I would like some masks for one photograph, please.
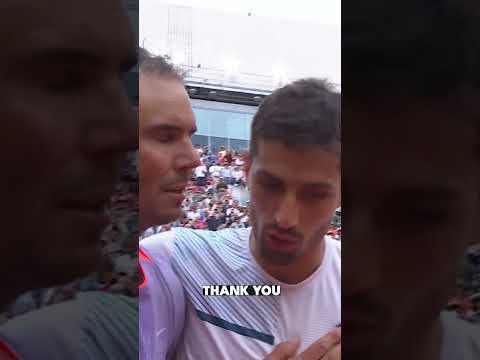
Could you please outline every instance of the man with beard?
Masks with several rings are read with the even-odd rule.
[[[139,159],[140,171],[140,229],[142,233],[150,227],[166,224],[179,218],[182,213],[181,205],[184,198],[183,193],[193,170],[200,164],[199,156],[191,142],[191,137],[196,130],[195,119],[181,74],[164,57],[151,55],[145,49],[140,49],[139,70],[139,121],[140,143]],[[167,261],[161,257],[153,258],[141,247],[140,252],[140,263],[143,279],[139,288],[140,306],[140,359],[165,359],[173,353],[184,325],[185,303],[183,291],[180,281]]]
[[[327,83],[314,79],[298,80],[278,90],[265,99],[253,121],[250,156],[246,162],[246,171],[251,194],[251,213],[252,229],[228,229],[217,232],[191,230],[178,228],[143,240],[140,245],[152,259],[168,259],[181,280],[187,295],[187,315],[183,342],[178,346],[177,359],[262,359],[270,353],[275,345],[294,337],[300,340],[299,359],[340,358],[340,332],[333,330],[340,324],[340,243],[325,237],[335,210],[340,204],[340,95],[334,92]],[[283,291],[281,297],[202,297],[202,285],[222,285],[279,285]],[[316,341],[326,334],[329,344],[325,346],[325,339]]]

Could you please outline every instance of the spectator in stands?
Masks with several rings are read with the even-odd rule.
[[[233,180],[232,171],[231,167],[229,163],[228,163],[224,165],[221,175],[224,181],[227,185],[231,185],[233,184]]]
[[[239,167],[240,169],[244,164],[243,155],[237,153],[235,157],[235,161],[234,162],[235,166]]]
[[[217,231],[218,228],[222,223],[219,212],[218,213],[218,208],[217,208],[211,212],[210,213],[206,221],[208,228],[208,230],[213,231]]]
[[[198,154],[200,158],[203,156],[204,151],[203,149],[200,145],[196,144],[194,147]]]
[[[222,174],[223,168],[224,167],[218,164],[220,163],[218,163],[211,166],[210,165],[209,171],[212,178],[216,181],[218,181],[220,178]]]
[[[218,160],[218,156],[212,151],[208,151],[208,153],[206,157],[206,166],[209,168],[215,164],[216,164]]]
[[[216,184],[216,189],[218,193],[222,193],[223,196],[228,189],[228,186],[224,179],[223,178],[219,178],[217,185]]]
[[[198,211],[197,206],[198,205],[194,204],[190,207],[190,209],[187,214],[187,218],[189,221],[192,220],[194,221],[199,219],[200,217],[200,215]]]
[[[232,171],[232,176],[234,180],[234,183],[238,185],[244,185],[244,180],[243,182],[244,177],[244,173],[240,166],[236,165]]]
[[[194,172],[196,179],[196,185],[198,186],[202,186],[202,187],[206,185],[207,176],[208,172],[207,168],[205,164],[201,163],[200,165],[195,168]]]
[[[231,151],[227,151],[223,160],[224,165],[231,165],[233,161],[233,156]]]
[[[227,153],[227,150],[226,150],[224,145],[223,145],[219,147],[221,148],[220,149],[218,153],[218,162],[221,164],[223,164],[225,160],[225,157]]]

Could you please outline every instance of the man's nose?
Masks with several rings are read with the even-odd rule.
[[[113,154],[121,154],[138,149],[138,108],[133,106],[128,98],[120,81],[116,85],[112,85],[109,92],[106,91],[102,99],[97,100],[104,102],[103,106],[97,110],[100,112],[91,116],[95,118],[90,127],[86,143],[88,152],[98,154],[98,153]]]
[[[195,168],[201,164],[200,157],[198,153],[191,143],[190,139],[188,139],[185,144],[182,148],[177,158],[176,163],[176,167],[181,171],[188,172]]]
[[[353,293],[365,291],[369,289],[381,287],[383,268],[387,255],[382,252],[382,239],[385,243],[385,239],[379,234],[374,222],[372,213],[368,211],[368,207],[362,207],[361,211],[350,209],[342,214],[342,234],[343,238],[356,238],[342,252],[342,258],[343,262],[349,265],[342,270],[342,285],[348,293]],[[359,276],[358,269],[361,269],[361,276]],[[387,256],[395,256],[395,254],[390,254]]]
[[[299,211],[298,202],[295,193],[287,193],[284,197],[275,215],[275,221],[277,225],[281,228],[286,230],[293,228],[297,226],[299,222]]]

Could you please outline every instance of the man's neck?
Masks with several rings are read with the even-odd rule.
[[[274,278],[283,283],[290,284],[297,284],[309,278],[323,263],[326,245],[323,238],[315,248],[309,250],[303,255],[297,258],[291,263],[287,265],[279,265],[273,264],[259,254],[259,250],[256,245],[256,242],[252,231],[250,241],[250,249],[255,259],[264,271]]]
[[[435,322],[432,328],[431,332],[427,338],[426,345],[419,360],[441,360],[442,354],[443,335],[442,326],[440,318]]]
[[[3,288],[2,291],[3,295],[0,299],[0,313],[1,313],[5,312],[15,299],[23,293],[17,289],[13,289]]]
[[[415,342],[405,345],[396,352],[398,359],[425,360],[442,360],[442,353],[443,333],[440,318],[435,322],[427,333],[421,337],[417,337]]]

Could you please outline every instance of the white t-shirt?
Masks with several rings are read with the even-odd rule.
[[[190,220],[196,220],[200,218],[200,214],[198,212],[194,211],[189,211],[187,214],[187,218]]]
[[[241,170],[234,170],[232,171],[232,175],[237,181],[241,179],[242,179],[243,175],[243,171]]]
[[[224,167],[222,170],[222,177],[227,178],[233,177],[232,176],[232,170],[233,169],[229,168]]]
[[[480,323],[471,323],[459,318],[456,312],[452,311],[444,311],[440,316],[443,329],[443,344],[441,356],[441,360],[476,360],[480,359]]]
[[[239,216],[240,212],[239,209],[235,208],[228,208],[226,212],[226,215],[229,216],[233,214],[233,215],[238,216]]]
[[[205,177],[207,173],[207,169],[206,166],[202,165],[201,165],[197,167],[196,167],[194,171],[197,178]]]
[[[170,232],[159,234],[142,241],[142,245],[152,254],[157,253],[156,247],[165,247],[171,255],[172,265],[181,279],[188,298],[186,324],[183,341],[177,350],[177,359],[224,359],[247,360],[264,359],[278,343],[299,336],[302,341],[299,351],[302,351],[320,337],[336,327],[341,321],[341,246],[339,242],[326,238],[326,249],[323,264],[309,278],[298,284],[292,285],[282,283],[273,278],[260,267],[250,252],[249,242],[251,229],[227,229],[215,232],[176,228]],[[204,297],[202,293],[202,285],[281,285],[281,295],[266,297],[245,296],[223,297]]]
[[[222,166],[214,165],[210,167],[210,172],[213,177],[220,177],[222,173],[223,168]]]

